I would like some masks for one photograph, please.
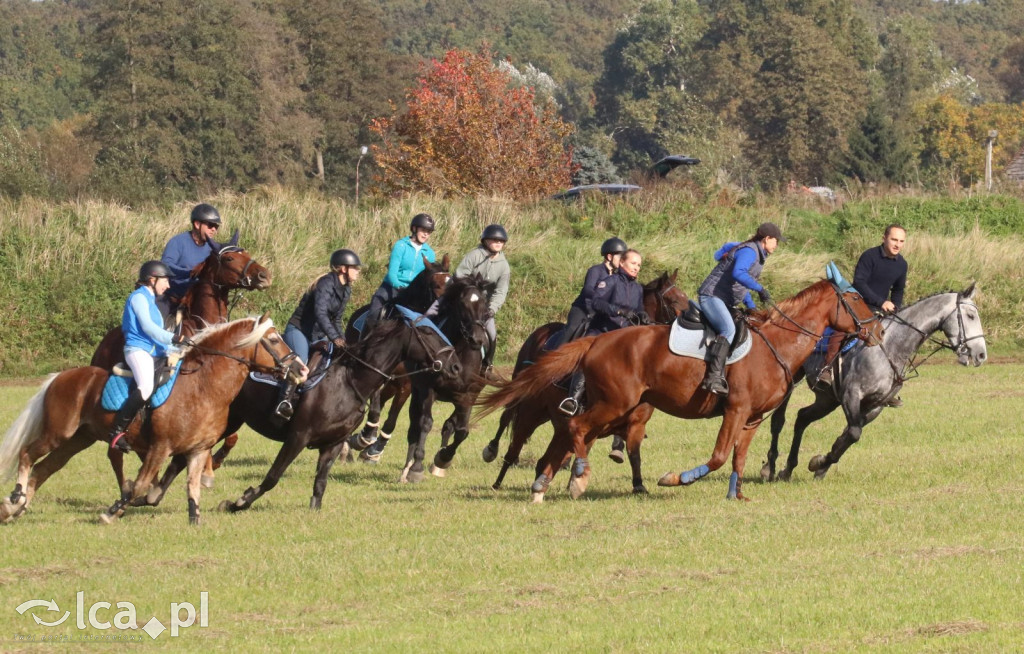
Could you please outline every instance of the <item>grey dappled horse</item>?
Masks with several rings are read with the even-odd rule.
[[[956,352],[958,364],[980,366],[987,358],[986,344],[978,309],[974,301],[975,287],[974,283],[966,291],[940,293],[922,299],[883,319],[885,334],[881,346],[866,348],[858,346],[842,359],[842,370],[835,373],[835,389],[814,384],[823,363],[820,357],[811,357],[794,380],[794,385],[806,374],[816,401],[798,412],[792,443],[785,468],[776,475],[775,466],[778,455],[778,437],[785,423],[785,414],[791,394],[775,411],[771,419],[772,442],[761,476],[768,481],[788,481],[797,465],[802,436],[807,426],[842,406],[847,420],[847,427],[835,441],[829,454],[813,456],[808,466],[817,479],[823,477],[853,443],[859,440],[863,427],[878,416],[891,398],[896,397],[905,381],[917,370],[912,360],[918,349],[936,332],[941,330],[947,340],[932,339],[940,349],[948,348]]]

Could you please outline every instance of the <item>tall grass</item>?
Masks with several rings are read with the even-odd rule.
[[[274,284],[267,292],[244,294],[238,313],[272,312],[278,322],[286,320],[309,281],[324,271],[330,252],[344,246],[358,251],[364,263],[364,277],[354,291],[354,305],[365,303],[383,277],[392,243],[406,233],[410,216],[425,210],[439,221],[431,243],[439,255],[450,254],[455,266],[488,223],[503,223],[511,236],[506,252],[514,274],[509,298],[497,319],[501,333],[498,360],[509,362],[528,333],[540,323],[563,319],[589,265],[597,262],[600,242],[612,235],[621,236],[645,255],[643,280],[679,268],[679,287],[691,294],[712,265],[711,255],[723,241],[745,238],[764,220],[776,221],[791,238],[767,264],[763,277],[777,298],[793,293],[822,276],[824,263],[834,259],[849,276],[861,251],[881,241],[881,230],[888,222],[902,222],[910,229],[905,255],[911,264],[907,300],[978,281],[984,322],[997,346],[1024,345],[1024,327],[1020,322],[1024,263],[1019,255],[1024,231],[1024,202],[1009,196],[947,198],[868,196],[836,208],[800,197],[738,196],[724,189],[713,193],[661,184],[649,191],[624,197],[596,196],[568,204],[546,200],[521,205],[502,198],[445,199],[423,196],[388,201],[372,200],[360,206],[317,195],[299,195],[269,186],[246,194],[203,198],[219,207],[226,226],[217,237],[226,241],[235,228],[241,229],[241,244],[274,273]],[[119,321],[122,306],[141,261],[159,257],[168,238],[187,228],[191,203],[139,208],[88,201],[53,203],[24,198],[16,201],[0,199],[0,356],[0,375],[34,374],[86,363],[103,333]]]

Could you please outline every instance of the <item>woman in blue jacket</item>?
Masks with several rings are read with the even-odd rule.
[[[124,436],[136,414],[148,401],[154,390],[155,358],[165,356],[176,348],[172,345],[173,333],[163,328],[163,317],[155,301],[168,290],[170,273],[168,267],[160,261],[153,260],[146,262],[141,266],[136,284],[136,289],[127,299],[122,316],[122,328],[125,338],[125,361],[133,373],[136,387],[116,414],[109,437],[110,446],[123,452],[130,452],[131,448]]]
[[[392,249],[386,276],[382,283],[372,297],[366,317],[364,333],[380,319],[386,304],[392,302],[396,297],[399,291],[409,285],[416,275],[424,270],[423,258],[434,264],[436,255],[427,242],[435,228],[435,220],[425,212],[415,215],[410,224],[411,235],[399,240]]]

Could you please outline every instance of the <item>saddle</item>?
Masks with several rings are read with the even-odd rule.
[[[129,367],[122,362],[114,366],[102,392],[101,399],[101,404],[105,410],[116,411],[122,406],[132,391],[135,384],[133,375]],[[170,364],[167,357],[155,358],[154,391],[148,402],[147,406],[152,409],[158,408],[166,401],[172,390],[180,368],[180,356],[175,356]]]
[[[337,347],[330,341],[318,341],[310,345],[310,360],[309,373],[305,382],[298,386],[297,391],[300,395],[312,389],[320,383],[341,353]],[[249,375],[249,380],[277,388],[283,385],[284,381],[270,373],[252,371]]]
[[[716,339],[717,333],[707,320],[699,306],[691,298],[688,308],[677,317],[676,321],[681,328],[693,331],[703,331],[702,343],[706,347]],[[733,313],[733,319],[735,326],[735,335],[730,347],[730,353],[734,352],[740,344],[744,343],[749,336],[749,330],[746,322],[737,313]]]

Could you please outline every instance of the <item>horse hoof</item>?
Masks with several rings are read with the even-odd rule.
[[[214,486],[214,480],[215,478],[211,475],[201,475],[201,487],[208,489],[212,489]]]
[[[146,494],[146,505],[148,506],[155,507],[159,505],[162,500],[164,493],[160,487],[155,486]]]
[[[446,472],[445,468],[437,466],[438,465],[434,464],[429,469],[431,475],[436,477],[443,478],[446,476]]]
[[[770,463],[765,463],[760,470],[760,474],[762,481],[767,482],[775,481],[774,480]]]
[[[105,512],[99,515],[99,521],[101,524],[108,525],[114,524],[118,520],[119,516],[116,514],[112,514]]]
[[[230,511],[233,503],[229,500],[225,500],[217,505],[217,510],[222,512],[226,512]]]
[[[776,479],[778,481],[787,482],[791,481],[792,471],[787,468],[779,473]]]
[[[823,466],[815,472],[814,475],[814,479],[817,480],[823,479],[826,475],[829,469],[829,466]]]
[[[541,492],[535,492],[537,491],[531,493],[531,503],[539,504],[544,502],[544,497],[545,493]]]
[[[485,446],[482,452],[482,458],[485,463],[490,463],[494,461],[497,456],[497,447],[493,447],[489,444]]]
[[[641,485],[634,486],[632,491],[634,495],[643,495],[650,494],[646,488],[643,484],[639,484]]]
[[[442,469],[446,469],[451,466],[452,459],[446,460],[442,458],[440,450],[435,456],[433,462],[433,466]]]
[[[585,477],[573,477],[569,484],[569,493],[573,500],[577,499],[584,494],[589,480]]]
[[[667,487],[673,487],[682,485],[679,474],[672,472],[664,474],[658,481],[658,486]]]
[[[821,455],[816,455],[810,459],[808,463],[808,469],[812,472],[816,472],[820,469],[825,466],[825,457]]]
[[[12,519],[15,511],[15,507],[13,503],[11,503],[9,499],[5,498],[1,504],[0,502],[0,523],[5,523]]]
[[[616,463],[621,464],[625,461],[625,458],[622,450],[618,450],[612,449],[607,457]]]
[[[382,456],[382,452],[373,453],[369,453],[367,450],[363,450],[360,454],[359,459],[365,463],[372,464],[377,464]]]
[[[415,471],[409,470],[407,477],[407,481],[410,483],[421,483],[425,478],[425,474],[421,471]]]

